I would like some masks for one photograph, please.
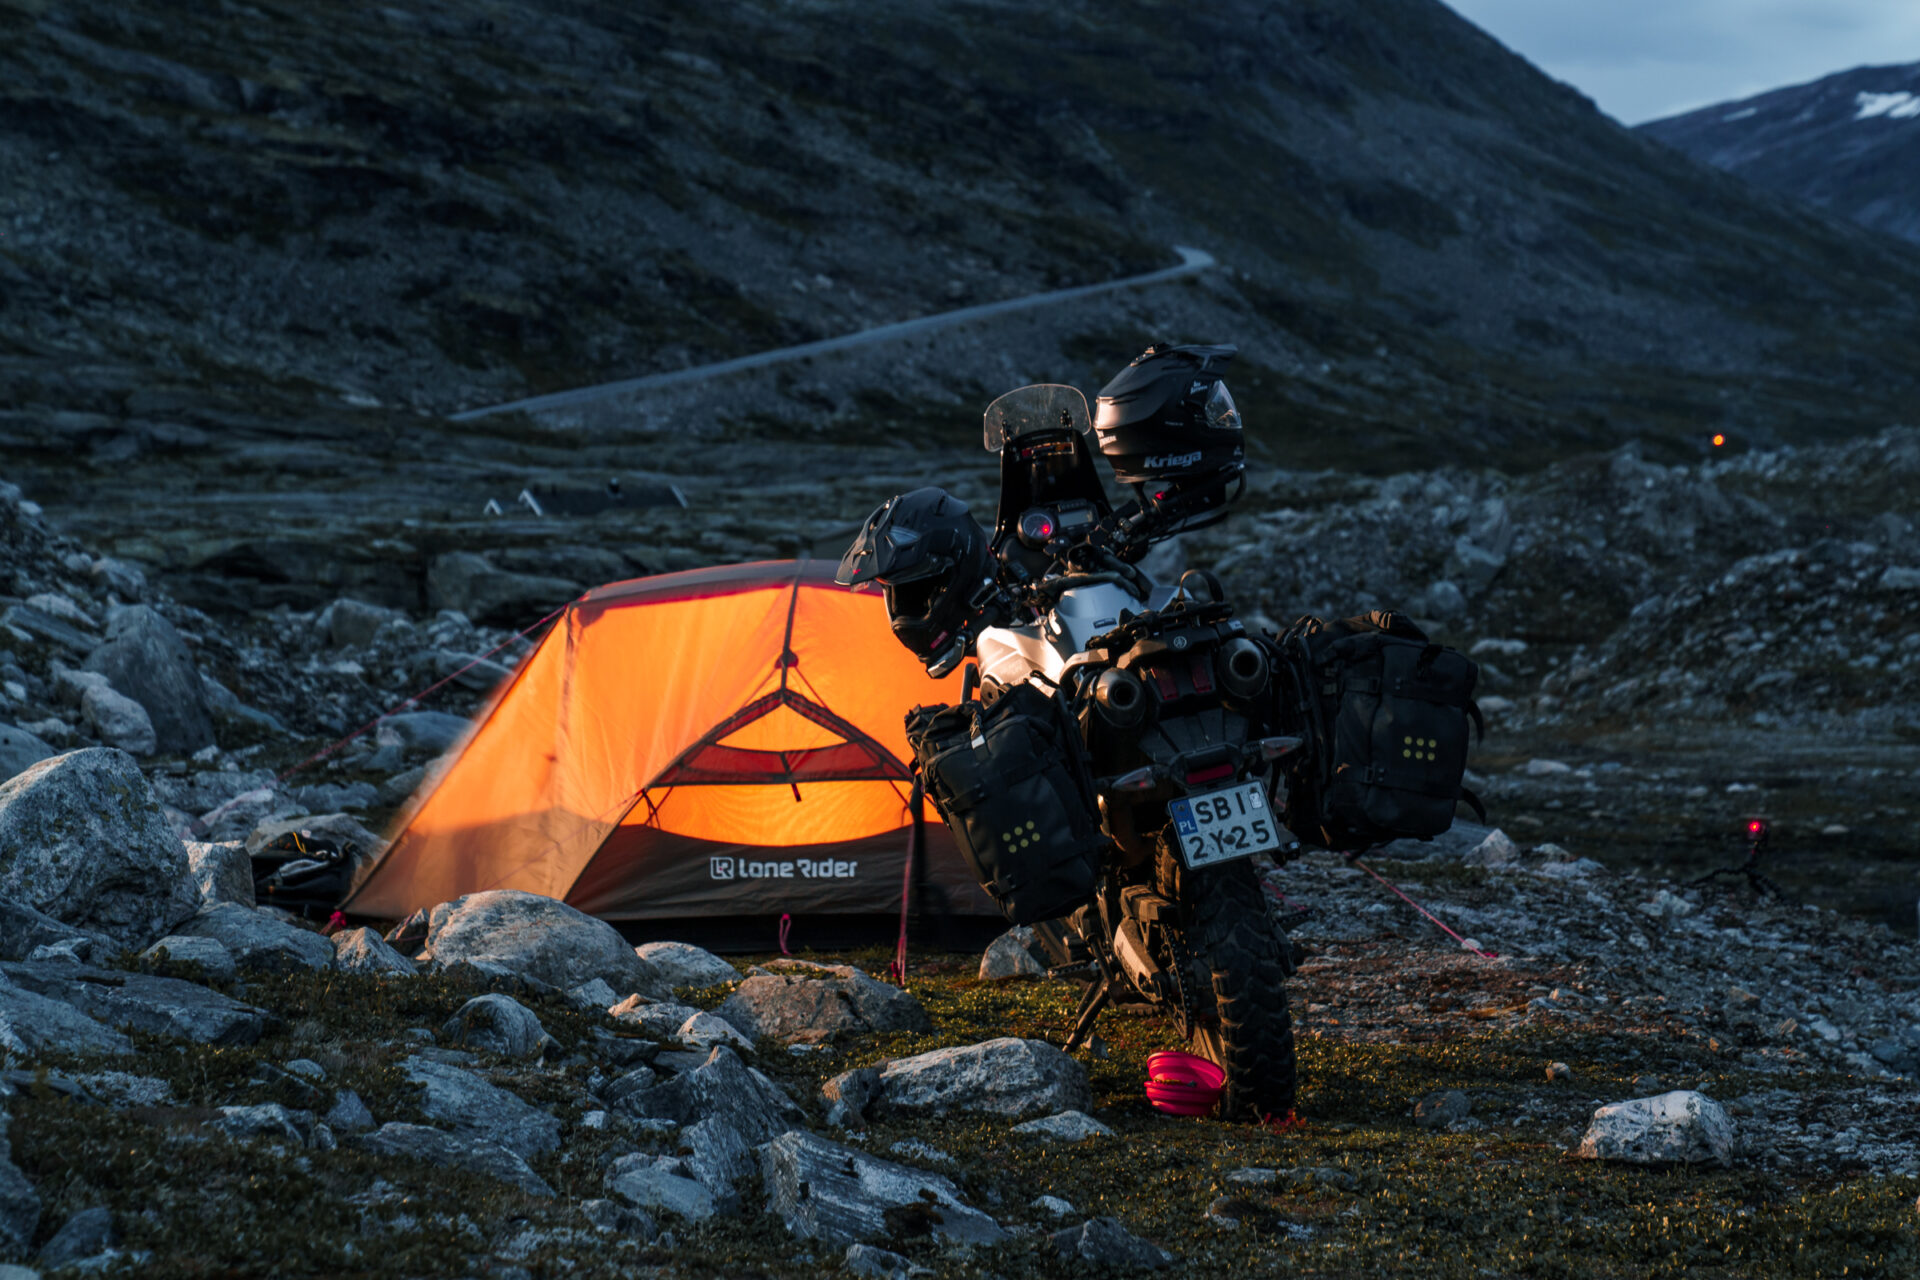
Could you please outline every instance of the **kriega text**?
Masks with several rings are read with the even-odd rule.
[[[738,878],[854,878],[857,874],[858,860],[802,859],[779,861],[760,861],[713,856],[710,860],[710,877],[717,880],[730,880]]]

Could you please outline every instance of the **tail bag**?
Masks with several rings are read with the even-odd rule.
[[[915,708],[907,717],[906,730],[925,789],[975,875],[1012,922],[1024,924],[1063,916],[1090,899],[1104,845],[1085,749],[1078,730],[1059,700],[1028,683],[1008,689],[990,704],[974,701]]]
[[[1335,621],[1303,616],[1281,636],[1276,696],[1291,703],[1286,720],[1305,723],[1311,746],[1288,775],[1288,826],[1295,834],[1337,850],[1351,851],[1400,838],[1430,838],[1447,830],[1462,799],[1484,818],[1481,802],[1462,786],[1469,743],[1469,718],[1484,734],[1484,724],[1473,698],[1478,666],[1458,651],[1431,642],[1408,618],[1386,611]]]

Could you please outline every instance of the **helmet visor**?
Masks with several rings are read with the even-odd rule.
[[[1216,381],[1204,405],[1204,416],[1208,427],[1239,432],[1243,429],[1241,419],[1232,395],[1224,381]]]
[[[983,433],[985,449],[998,453],[1008,442],[1036,432],[1066,430],[1086,435],[1092,428],[1086,397],[1076,388],[1060,384],[1035,384],[1011,391],[991,402],[984,416]]]

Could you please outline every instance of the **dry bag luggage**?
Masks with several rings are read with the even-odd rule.
[[[976,701],[916,708],[907,716],[907,733],[925,789],[976,877],[1013,923],[1024,924],[1063,916],[1090,899],[1105,843],[1083,743],[1076,726],[1058,700],[1028,683],[1010,688],[989,704]]]

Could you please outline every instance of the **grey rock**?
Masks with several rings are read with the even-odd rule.
[[[360,1148],[378,1155],[416,1160],[435,1165],[452,1167],[507,1183],[532,1196],[551,1199],[553,1191],[518,1154],[504,1146],[486,1140],[465,1138],[432,1127],[392,1122],[359,1139]]]
[[[826,1081],[821,1090],[822,1100],[826,1107],[826,1117],[829,1124],[844,1128],[862,1128],[866,1122],[866,1114],[879,1093],[880,1070],[872,1066],[844,1072]]]
[[[26,906],[80,929],[102,933],[123,947],[142,948],[191,914],[198,904],[184,849],[134,760],[122,751],[96,747],[51,757],[0,785],[0,901]]]
[[[1647,1164],[1716,1162],[1729,1165],[1736,1147],[1733,1122],[1720,1104],[1694,1091],[1674,1091],[1661,1095],[1616,1103],[1597,1109],[1575,1154],[1584,1158]]]
[[[890,1154],[937,1164],[950,1165],[956,1163],[955,1158],[949,1153],[928,1143],[918,1139],[905,1139],[894,1142],[889,1148]]]
[[[1920,1074],[1920,1050],[1898,1038],[1886,1038],[1874,1043],[1868,1050],[1872,1057],[1890,1070],[1904,1074]]]
[[[1092,1095],[1083,1066],[1057,1048],[1042,1041],[1007,1037],[967,1046],[940,1049],[886,1063],[880,1068],[876,1096],[867,1113],[870,1117],[940,1115],[955,1111],[974,1112],[1012,1118],[1091,1108]]]
[[[1071,1110],[1015,1125],[1012,1132],[1046,1139],[1065,1141],[1083,1141],[1091,1138],[1114,1136],[1111,1128],[1081,1111]]]
[[[803,1114],[787,1095],[763,1075],[748,1068],[733,1049],[723,1046],[715,1047],[701,1066],[608,1103],[635,1118],[669,1120],[686,1127],[710,1117],[727,1121],[750,1145],[764,1142],[804,1120]]]
[[[607,1009],[609,1016],[622,1023],[638,1028],[659,1039],[673,1039],[689,1019],[700,1013],[697,1008],[671,1001],[655,1001],[636,994]]]
[[[524,1158],[543,1154],[559,1146],[561,1127],[559,1119],[465,1069],[414,1056],[405,1060],[401,1067],[409,1079],[423,1086],[421,1112],[432,1120],[447,1126],[459,1136],[496,1143]]]
[[[336,933],[330,940],[334,951],[336,967],[344,971],[366,974],[414,977],[419,975],[415,965],[393,948],[374,929],[362,927]]]
[[[760,1147],[760,1165],[768,1212],[778,1215],[793,1235],[838,1246],[906,1233],[929,1234],[938,1241],[962,1244],[993,1244],[1006,1236],[994,1219],[962,1202],[953,1183],[941,1175],[887,1161],[795,1129]]]
[[[202,904],[233,903],[250,908],[256,905],[251,859],[245,844],[238,842],[211,842],[189,841],[185,844],[188,861]]]
[[[219,1116],[210,1123],[235,1139],[273,1141],[302,1146],[308,1146],[314,1134],[313,1116],[309,1112],[292,1110],[276,1102],[250,1106],[223,1106],[218,1108]]]
[[[580,1204],[582,1214],[596,1231],[606,1234],[631,1237],[644,1242],[651,1241],[658,1233],[658,1227],[653,1218],[642,1209],[622,1205],[610,1199],[598,1198],[584,1201]]]
[[[26,990],[8,981],[0,985],[0,1051],[16,1054],[31,1061],[48,1054],[127,1054],[133,1049],[128,1037],[105,1026],[63,1002]]]
[[[535,1014],[508,995],[490,993],[470,999],[441,1027],[441,1035],[452,1044],[508,1058],[525,1059],[539,1057],[554,1042]]]
[[[1422,616],[1445,621],[1457,620],[1465,615],[1468,609],[1468,602],[1465,595],[1455,583],[1442,579],[1430,583],[1425,590],[1422,606]]]
[[[375,1119],[356,1091],[343,1089],[324,1118],[325,1123],[337,1133],[358,1134],[375,1128]]]
[[[414,756],[438,756],[450,750],[471,727],[471,721],[463,717],[443,712],[415,711],[393,715],[382,720],[375,734],[376,744],[383,748],[393,748],[403,754]]]
[[[160,750],[186,755],[214,743],[212,720],[200,676],[184,643],[171,624],[149,606],[137,605],[117,611],[108,624],[108,639],[87,657],[86,668],[106,675],[114,689],[139,703],[150,716]]]
[[[469,552],[451,552],[436,557],[428,567],[426,584],[429,608],[458,610],[479,623],[524,625],[580,594],[585,585],[570,579],[512,572],[494,567],[484,556]]]
[[[274,785],[266,785],[241,792],[201,815],[198,820],[200,829],[207,839],[216,842],[246,841],[261,825],[307,814],[307,809],[292,796]]]
[[[711,1192],[718,1212],[732,1214],[740,1209],[740,1199],[734,1183],[751,1172],[755,1164],[752,1146],[728,1120],[717,1117],[710,1117],[681,1129],[678,1139],[686,1171]]]
[[[663,995],[663,984],[613,927],[554,899],[514,890],[497,890],[470,894],[435,907],[430,914],[426,953],[437,970],[462,962],[492,965],[562,991],[599,977],[618,990]]]
[[[623,1100],[652,1088],[659,1080],[658,1074],[649,1066],[639,1065],[611,1080],[599,1090],[598,1096],[610,1107],[618,1107]]]
[[[249,908],[233,903],[219,903],[204,909],[176,927],[181,935],[213,938],[227,947],[240,969],[282,973],[333,968],[335,954],[332,942],[314,931],[296,926],[259,908]]]
[[[307,1058],[296,1058],[283,1064],[286,1070],[309,1081],[324,1082],[328,1077],[328,1071],[320,1064]]]
[[[143,961],[156,964],[164,960],[175,963],[196,964],[210,981],[227,981],[237,974],[237,964],[225,945],[213,938],[179,935],[167,935],[139,954]]]
[[[102,1254],[117,1243],[111,1211],[101,1205],[73,1213],[53,1236],[42,1246],[34,1260],[38,1266],[51,1270],[73,1265]]]
[[[711,1013],[696,1011],[677,1028],[673,1036],[677,1042],[703,1049],[708,1049],[719,1044],[729,1044],[742,1049],[753,1050],[754,1041],[740,1032],[731,1024]]]
[[[931,1030],[931,1023],[923,1007],[909,992],[877,981],[852,966],[834,966],[830,977],[812,978],[786,974],[766,974],[749,977],[715,1012],[752,1039],[793,1040],[803,1035],[824,1036],[839,1032],[854,1033]]]
[[[192,982],[135,972],[117,972],[84,966],[8,963],[0,963],[0,972],[16,987],[64,1004],[105,1026],[228,1047],[243,1046],[257,1042],[267,1029],[271,1015]]]
[[[162,1105],[174,1101],[173,1089],[166,1079],[110,1070],[75,1075],[73,1083],[86,1094],[110,1106],[129,1107]]]
[[[151,755],[158,750],[158,739],[148,711],[139,703],[103,683],[88,687],[81,698],[82,719],[89,731],[105,745],[139,756]]]
[[[56,754],[53,747],[35,735],[7,723],[0,722],[0,783],[11,778],[33,765]]]
[[[1255,1167],[1247,1167],[1233,1170],[1223,1176],[1223,1182],[1232,1187],[1271,1187],[1282,1183],[1295,1186],[1314,1184],[1348,1190],[1357,1189],[1357,1179],[1350,1172],[1331,1166],[1300,1166],[1286,1169]]]
[[[569,989],[566,994],[570,1002],[580,1009],[603,1011],[609,1010],[621,999],[604,979],[596,978]]]
[[[704,988],[739,980],[741,976],[737,969],[719,956],[696,946],[682,942],[661,941],[642,944],[635,949],[637,955],[657,972],[660,981],[670,989],[687,988]]]
[[[1035,937],[1032,929],[1027,926],[1016,926],[1003,934],[987,947],[982,956],[978,975],[981,980],[1002,980],[1025,977],[1044,977],[1047,968],[1035,954]]]
[[[25,1254],[38,1224],[41,1212],[41,1202],[32,1184],[12,1162],[8,1133],[10,1118],[5,1106],[0,1106],[0,1253]],[[0,1024],[0,1035],[4,1035],[4,1024]],[[4,998],[5,991],[0,989],[0,998]],[[0,1099],[4,1099],[5,1093],[0,1091]]]
[[[39,947],[60,943],[91,943],[80,951],[81,955],[106,954],[114,948],[103,936],[78,929],[23,904],[0,900],[0,960],[24,960]]]
[[[325,608],[315,620],[315,630],[326,637],[327,643],[334,648],[359,648],[371,644],[382,629],[390,623],[405,621],[406,615],[399,611],[342,597]]]
[[[1502,830],[1495,828],[1463,855],[1461,860],[1464,864],[1494,867],[1511,865],[1519,860],[1521,852],[1517,844]]]
[[[705,1221],[720,1211],[709,1188],[691,1175],[678,1157],[634,1154],[621,1157],[609,1170],[605,1181],[609,1189],[638,1208],[670,1212],[690,1221]]]
[[[322,814],[330,814],[345,810],[364,810],[372,808],[380,802],[380,789],[367,782],[358,781],[345,784],[327,783],[303,786],[296,790],[296,798],[311,811]]]
[[[1125,1270],[1162,1268],[1174,1261],[1171,1254],[1129,1232],[1116,1220],[1110,1217],[1102,1217],[1053,1234],[1049,1238],[1064,1256],[1106,1267]]]
[[[76,655],[88,653],[99,641],[87,631],[60,620],[43,611],[23,603],[8,608],[0,616],[0,626],[15,628],[31,637]]]
[[[1432,1093],[1417,1102],[1414,1109],[1414,1118],[1419,1127],[1445,1129],[1467,1117],[1471,1110],[1471,1102],[1467,1095],[1457,1089]]]
[[[1050,1195],[1041,1195],[1029,1203],[1030,1208],[1058,1217],[1070,1216],[1076,1212],[1074,1205],[1066,1199]]]
[[[904,1280],[916,1270],[910,1259],[900,1254],[866,1244],[855,1243],[848,1245],[843,1257],[844,1269],[858,1276],[873,1277],[883,1280]]]

